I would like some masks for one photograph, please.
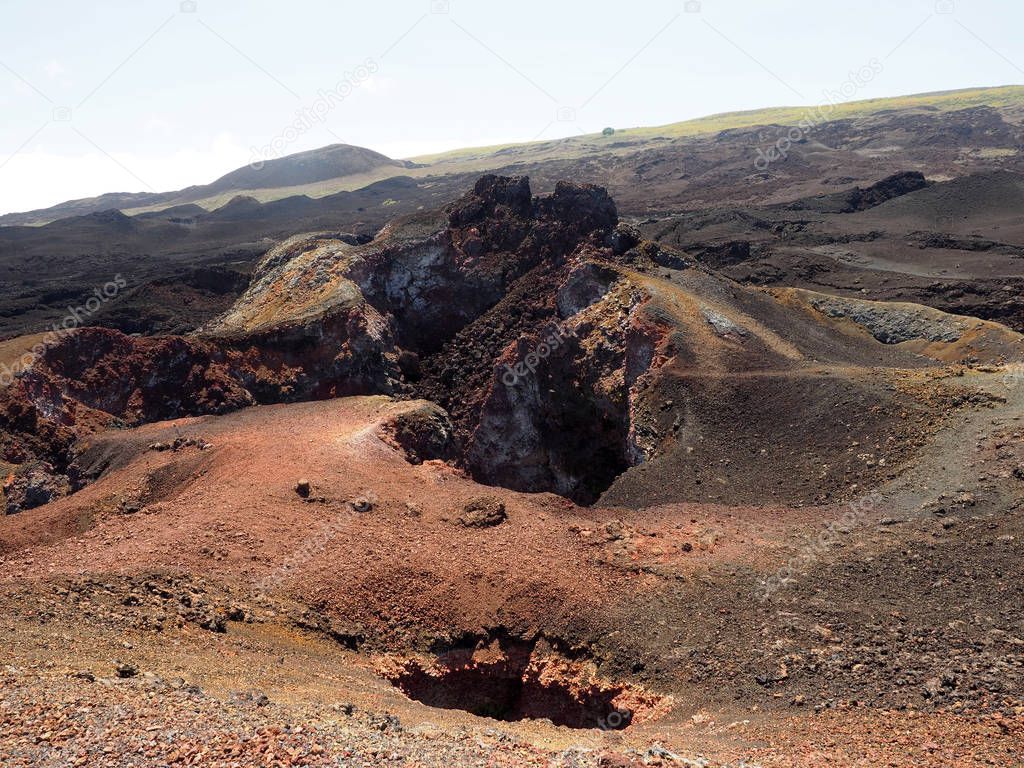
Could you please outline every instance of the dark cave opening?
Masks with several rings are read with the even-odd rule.
[[[631,725],[634,713],[629,707],[617,706],[615,701],[626,688],[622,686],[582,685],[557,669],[557,662],[538,661],[527,653],[513,651],[509,657],[491,662],[466,659],[431,667],[411,662],[389,681],[410,698],[431,707],[466,711],[474,715],[509,722],[533,719],[546,719],[557,725],[577,729],[621,730]]]

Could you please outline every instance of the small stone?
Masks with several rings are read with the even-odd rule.
[[[507,514],[504,504],[495,497],[478,497],[464,505],[462,513],[458,519],[459,523],[466,527],[475,527],[480,528],[497,526],[507,520]]]
[[[355,512],[364,513],[371,511],[374,506],[373,502],[365,496],[359,496],[349,502],[350,505]]]
[[[305,479],[299,479],[295,486],[295,492],[302,498],[309,498],[311,491],[311,485],[309,480]]]
[[[137,667],[129,663],[119,662],[115,665],[115,670],[117,677],[124,679],[135,677],[139,671]]]
[[[196,622],[201,628],[214,633],[225,633],[227,630],[226,619],[226,615],[214,610],[211,610],[198,616]]]

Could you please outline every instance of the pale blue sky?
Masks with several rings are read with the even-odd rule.
[[[841,2],[801,0],[638,0],[634,2],[485,2],[481,0],[380,0],[371,3],[340,0],[198,0],[194,10],[176,0],[70,1],[3,0],[0,54],[0,212],[23,210],[108,191],[164,190],[209,181],[261,154],[281,155],[345,140],[399,157],[463,146],[551,138],[615,126],[654,125],[725,111],[783,105],[817,105],[851,81],[851,74],[877,60],[876,75],[856,85],[853,99],[1024,81],[1024,6],[1016,0],[867,0]],[[318,96],[345,81],[351,93],[322,102]]]

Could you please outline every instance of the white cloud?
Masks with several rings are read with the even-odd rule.
[[[63,66],[57,59],[51,59],[44,68],[44,70],[50,80],[55,80],[66,71]]]
[[[399,87],[399,82],[393,78],[376,75],[371,75],[362,82],[359,87],[368,93],[373,94],[384,94],[389,93],[395,90]]]
[[[157,136],[163,138],[168,138],[174,136],[176,128],[172,123],[157,115],[150,115],[145,121],[143,127],[144,133],[151,136]]]

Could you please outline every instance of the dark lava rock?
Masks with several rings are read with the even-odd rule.
[[[10,477],[3,487],[6,514],[13,514],[41,506],[68,495],[71,489],[69,478],[65,475],[56,473],[50,464],[44,462],[37,465],[23,474]]]
[[[621,222],[615,228],[608,237],[608,244],[612,249],[614,256],[621,256],[633,248],[641,242],[642,238],[638,229],[631,225]]]
[[[129,663],[119,662],[115,666],[115,671],[118,677],[124,679],[135,677],[139,671],[137,667]]]
[[[456,447],[454,437],[455,430],[447,413],[441,408],[433,404],[426,404],[422,407],[397,416],[384,425],[384,431],[388,437],[402,449],[410,463],[417,464],[430,460],[450,460],[456,456]]]
[[[814,210],[831,213],[853,213],[870,209],[892,199],[927,187],[929,183],[920,171],[908,171],[895,174],[865,188],[857,187],[833,194],[818,196],[786,205],[789,210]]]

